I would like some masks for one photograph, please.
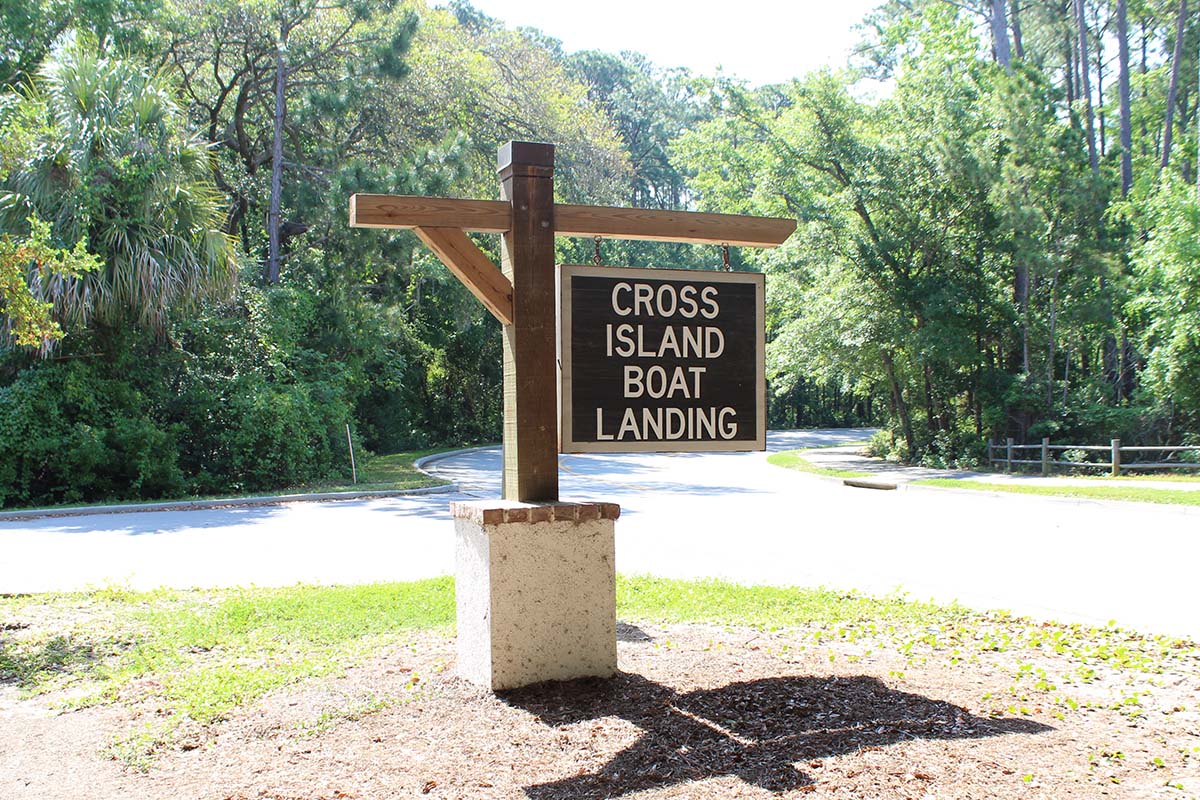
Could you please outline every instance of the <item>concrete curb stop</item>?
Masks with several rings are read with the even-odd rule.
[[[852,478],[846,478],[842,480],[843,485],[855,488],[859,488],[881,490],[897,490],[898,484],[894,482],[887,482],[875,480]]]

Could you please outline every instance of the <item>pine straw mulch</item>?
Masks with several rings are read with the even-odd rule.
[[[13,687],[0,687],[0,798],[32,798],[196,798],[200,800],[339,800],[375,798],[804,798],[1191,798],[1200,793],[1200,668],[1193,659],[1169,659],[1163,672],[1080,665],[1076,658],[1047,650],[980,652],[968,658],[934,649],[927,656],[862,641],[823,640],[805,629],[777,633],[701,625],[622,626],[618,677],[538,686],[494,696],[453,677],[453,640],[434,634],[335,678],[308,682],[273,693],[231,719],[208,728],[185,729],[155,752],[145,773],[120,760],[142,730],[166,713],[151,703],[55,712],[52,697],[19,699]],[[1072,675],[1085,677],[1061,687],[1050,682]]]

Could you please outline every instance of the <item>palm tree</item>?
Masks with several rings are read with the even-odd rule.
[[[172,311],[207,297],[227,295],[235,285],[237,264],[233,244],[219,229],[222,218],[218,196],[209,178],[209,154],[203,142],[189,131],[184,114],[164,73],[153,73],[130,59],[100,53],[95,42],[81,36],[66,38],[51,54],[36,79],[9,108],[12,113],[44,121],[21,160],[0,178],[0,186],[9,193],[0,197],[0,232],[24,234],[30,215],[52,222],[55,238],[69,244],[80,240],[103,261],[99,270],[79,276],[33,277],[33,292],[54,304],[56,314],[64,323],[115,326],[133,323],[163,334]]]

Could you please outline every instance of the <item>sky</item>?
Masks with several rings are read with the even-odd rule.
[[[719,3],[708,0],[590,0],[470,0],[475,8],[514,27],[531,26],[563,42],[565,51],[596,49],[614,53],[626,50],[640,51],[659,67],[684,66],[699,74],[713,74],[720,66],[726,75],[742,78],[754,85],[786,81],[824,66],[841,68],[860,35],[853,28],[879,0],[737,0]]]

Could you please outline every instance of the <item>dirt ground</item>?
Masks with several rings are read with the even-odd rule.
[[[929,800],[979,798],[1193,798],[1200,794],[1200,664],[1174,659],[1165,671],[1151,673],[1081,665],[1054,652],[984,652],[964,661],[945,653],[923,657],[859,640],[816,643],[806,630],[765,633],[749,629],[685,625],[621,625],[620,674],[613,679],[531,687],[497,697],[454,678],[453,639],[431,635],[333,678],[299,684],[267,696],[233,718],[208,728],[185,729],[145,765],[126,756],[165,713],[146,702],[61,712],[62,695],[22,698],[14,685],[0,687],[0,797],[13,800],[38,798],[252,800],[324,800],[370,798],[862,798]],[[1064,686],[1060,676],[1082,676]]]

